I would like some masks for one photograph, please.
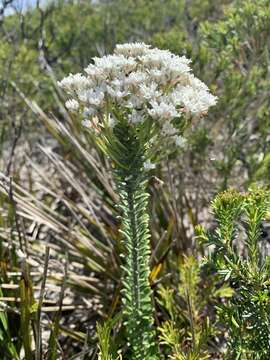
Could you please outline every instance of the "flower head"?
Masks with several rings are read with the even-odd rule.
[[[69,99],[71,100],[67,100],[65,104],[66,108],[71,111],[77,111],[79,109],[79,105],[78,101],[74,99]]]
[[[210,106],[216,105],[216,97],[212,95],[206,85],[198,79],[191,73],[190,60],[183,56],[174,55],[170,51],[157,49],[143,43],[117,44],[113,54],[94,58],[92,63],[85,70],[85,74],[71,74],[58,83],[72,98],[66,102],[67,109],[81,113],[83,119],[87,118],[87,123],[97,117],[102,128],[102,122],[108,126],[114,126],[119,120],[124,118],[130,126],[138,127],[145,122],[151,122],[152,126],[160,129],[160,135],[171,139],[178,145],[182,144],[182,138],[176,137],[180,135],[176,125],[182,122],[182,116],[204,115]]]

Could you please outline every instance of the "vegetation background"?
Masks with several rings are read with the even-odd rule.
[[[270,335],[268,193],[270,169],[270,4],[269,0],[58,0],[34,3],[26,7],[12,0],[2,0],[0,7],[0,244],[0,359],[98,359],[116,359],[120,348],[125,359],[127,349],[120,314],[120,238],[116,207],[117,195],[110,173],[110,165],[96,147],[93,137],[84,131],[75,116],[68,115],[64,106],[65,99],[56,82],[69,72],[77,73],[87,66],[93,56],[101,56],[111,51],[117,43],[141,41],[191,58],[195,75],[204,81],[219,98],[218,104],[205,119],[196,119],[188,136],[188,146],[182,151],[169,149],[151,181],[151,230],[152,234],[151,283],[155,294],[156,320],[162,353],[169,359],[269,359]],[[233,187],[242,192],[228,191],[217,196],[210,211],[210,202],[219,193]],[[248,192],[255,184],[265,186],[265,190],[256,189]],[[209,243],[213,252],[209,255]]]

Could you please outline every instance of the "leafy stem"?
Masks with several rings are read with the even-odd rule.
[[[146,190],[148,181],[146,169],[144,167],[144,163],[146,159],[148,145],[146,140],[142,140],[140,134],[123,122],[115,127],[113,131],[113,136],[108,142],[108,155],[113,154],[112,159],[116,159],[114,171],[117,187],[120,198],[119,207],[121,214],[122,226],[120,230],[123,236],[123,254],[124,262],[122,266],[123,274],[123,303],[127,335],[130,346],[131,356],[132,360],[154,360],[158,359],[158,353],[153,326],[153,309],[151,295],[151,289],[149,281],[150,232],[149,232],[148,199],[149,195]]]

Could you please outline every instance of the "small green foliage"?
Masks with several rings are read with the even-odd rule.
[[[223,192],[216,196],[216,197],[212,203],[212,207],[215,217],[218,222],[219,226],[217,232],[218,230],[218,236],[227,247],[231,248],[233,240],[235,236],[234,229],[235,231],[235,222],[242,209],[244,197],[241,194],[234,190],[228,190]]]
[[[102,325],[98,323],[97,326],[97,330],[99,354],[98,353],[99,359],[100,360],[121,360],[122,358],[121,354],[116,357],[115,354],[116,351],[115,346],[112,342],[111,333],[118,319],[118,317],[114,318],[116,319],[110,319],[104,322]]]
[[[97,334],[99,342],[99,346],[98,344],[99,350],[99,359],[102,360],[112,360],[112,357],[110,353],[110,337],[111,327],[109,322],[105,322],[103,325],[97,324]]]
[[[228,332],[228,342],[227,355],[229,359],[269,359],[270,353],[270,296],[268,287],[269,281],[269,257],[263,255],[261,242],[262,225],[269,209],[269,190],[254,188],[243,195],[233,190],[227,191],[217,196],[212,205],[218,227],[214,237],[208,236],[209,244],[215,245],[214,251],[209,258],[209,264],[219,273],[225,284],[229,283],[235,293],[228,301],[218,305],[218,318]]]
[[[170,359],[179,360],[198,360],[211,358],[211,354],[207,349],[207,343],[214,332],[214,324],[211,324],[208,317],[203,316],[204,308],[207,304],[208,298],[201,290],[200,263],[192,256],[185,256],[182,260],[179,268],[180,280],[177,293],[170,289],[164,287],[160,287],[159,292],[159,303],[166,309],[169,319],[163,322],[159,328],[161,344],[165,347]],[[213,294],[211,296],[218,296]]]

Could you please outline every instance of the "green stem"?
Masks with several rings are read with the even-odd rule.
[[[139,256],[138,252],[138,248],[137,227],[137,221],[134,210],[134,202],[132,190],[127,192],[129,193],[128,194],[129,214],[128,214],[130,221],[132,236],[132,261],[134,292],[133,290],[134,306],[134,310],[139,308],[139,294],[138,290],[139,286],[139,275],[138,256]]]
[[[113,131],[120,142],[121,140],[121,151],[118,147],[116,140],[115,145],[111,150],[117,158],[117,164],[115,170],[115,176],[120,197],[120,202],[119,207],[122,213],[122,229],[124,249],[123,257],[125,260],[122,267],[123,271],[123,303],[128,340],[130,344],[132,360],[158,360],[158,348],[155,339],[155,333],[153,327],[153,309],[151,295],[151,289],[149,281],[150,267],[149,269],[150,247],[150,242],[149,219],[147,207],[149,194],[147,193],[146,188],[148,182],[147,173],[143,165],[145,160],[146,144],[141,144],[136,135],[127,127],[120,126]],[[124,145],[125,151],[122,150]]]

